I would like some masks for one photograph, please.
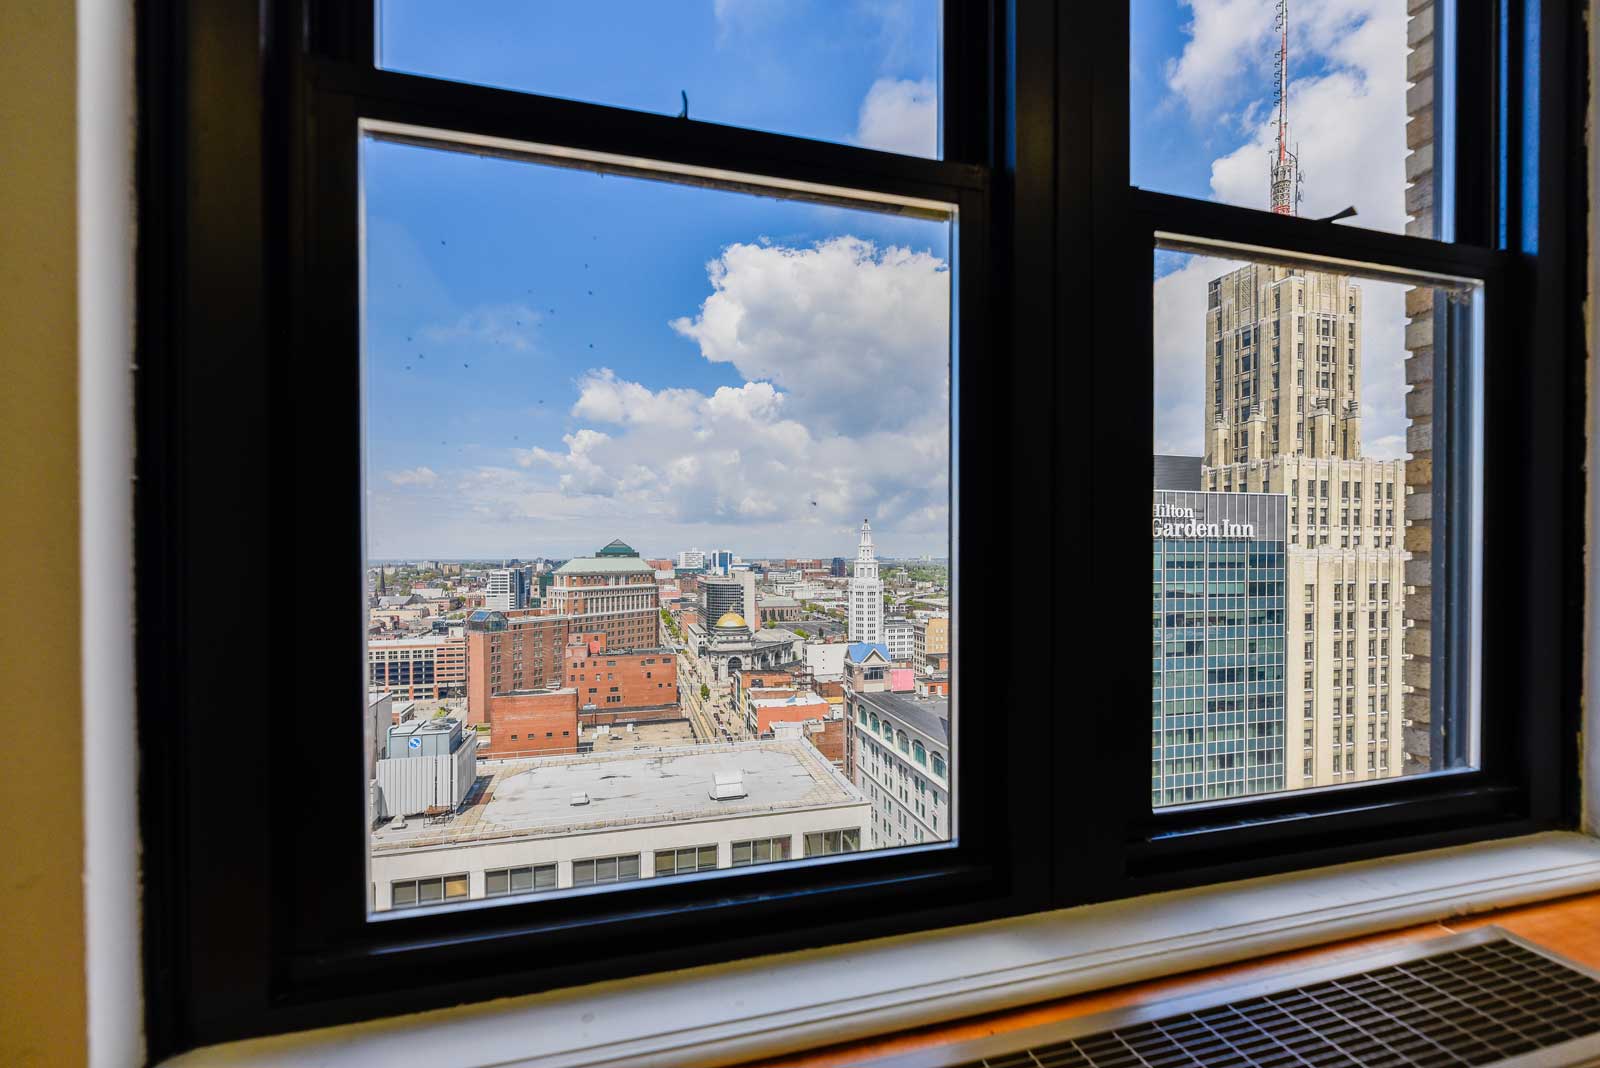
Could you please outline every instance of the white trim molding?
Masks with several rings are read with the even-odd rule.
[[[1451,917],[1600,889],[1600,841],[1580,834],[1552,832],[847,945],[773,956],[196,1050],[166,1062],[169,1068],[354,1068],[376,1063],[391,1068],[458,1066],[704,1066],[733,1064]]]

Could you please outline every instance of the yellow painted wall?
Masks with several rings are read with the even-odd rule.
[[[0,780],[0,898],[6,905],[0,927],[0,1065],[83,1064],[87,1049],[84,933],[78,523],[76,237],[75,11],[70,0],[9,0],[0,6],[0,562],[0,677],[6,680],[0,707],[9,729],[25,729],[38,744],[14,754]]]

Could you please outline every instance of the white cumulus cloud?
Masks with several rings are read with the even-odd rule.
[[[881,248],[855,237],[841,237],[804,249],[748,244],[733,244],[707,266],[713,290],[695,317],[674,319],[672,328],[696,342],[707,361],[730,364],[749,382],[767,381],[786,394],[785,413],[818,430],[857,432],[914,421],[930,408],[945,409],[948,395],[950,275],[943,262],[929,253],[897,247]]]
[[[516,451],[515,464],[466,481],[462,490],[508,521],[539,522],[551,515],[551,494],[562,500],[559,513],[626,517],[628,530],[693,541],[695,531],[741,528],[741,545],[848,545],[863,514],[915,551],[946,552],[949,480],[949,276],[945,263],[931,255],[846,237],[805,248],[735,244],[706,267],[711,292],[696,316],[677,319],[670,326],[710,362],[731,365],[743,381],[706,391],[678,387],[652,388],[601,366],[580,375],[563,445]]]
[[[938,153],[938,110],[937,87],[932,79],[919,80],[879,78],[869,89],[860,109],[856,137],[857,142],[866,147],[930,158]]]

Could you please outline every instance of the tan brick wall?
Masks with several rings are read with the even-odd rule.
[[[1406,626],[1403,643],[1403,724],[1403,774],[1413,774],[1430,770],[1431,683],[1432,527],[1433,288],[1418,287],[1407,291],[1406,379],[1411,388],[1406,397],[1407,445],[1412,457],[1406,465],[1407,499],[1405,545],[1412,555],[1407,564]],[[1408,0],[1408,46],[1408,112],[1405,204],[1408,216],[1407,234],[1434,237],[1433,190],[1434,168],[1434,0]]]

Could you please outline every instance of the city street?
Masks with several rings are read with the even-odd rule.
[[[726,685],[713,685],[699,660],[680,649],[678,653],[678,674],[681,704],[694,727],[697,739],[701,741],[727,741],[744,739],[745,733],[742,722],[733,710]],[[702,683],[711,688],[711,697],[705,701],[701,698]]]

